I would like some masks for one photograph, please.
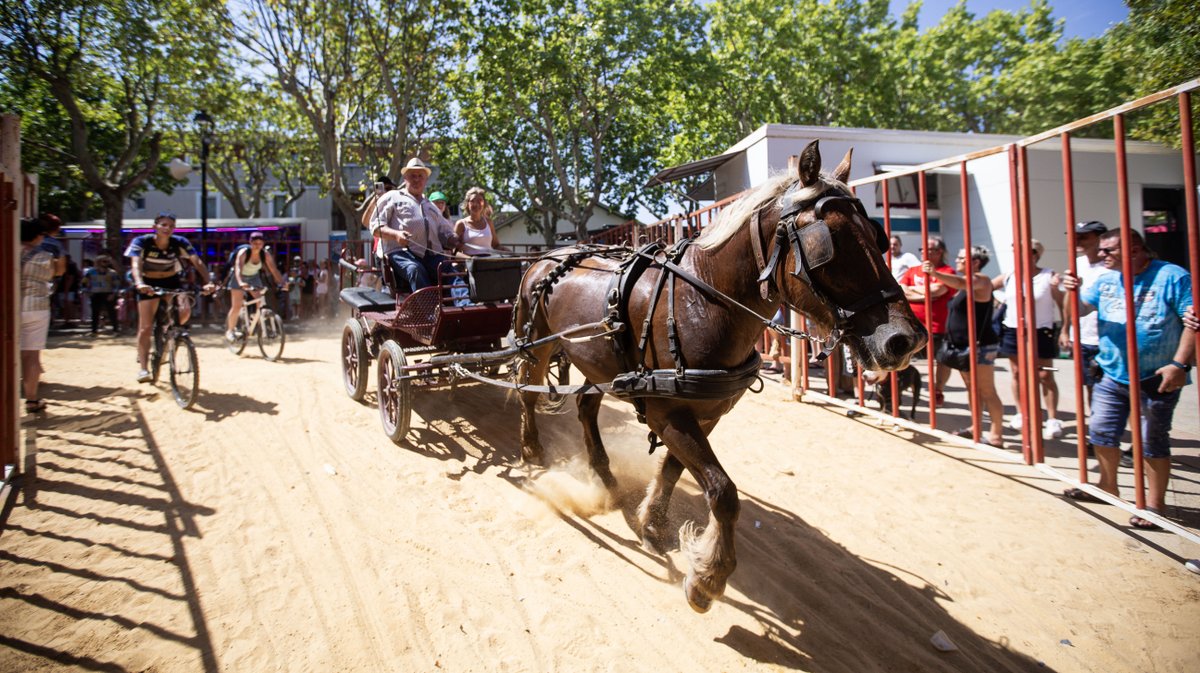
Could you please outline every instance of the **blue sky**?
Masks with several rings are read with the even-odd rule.
[[[1064,33],[1066,37],[1090,38],[1099,36],[1112,24],[1124,20],[1128,15],[1128,9],[1121,0],[1048,0],[1055,18],[1065,19]],[[1030,0],[967,0],[967,9],[977,16],[982,16],[994,9],[1016,11],[1030,7]],[[937,23],[947,10],[957,4],[957,0],[924,0],[919,16],[919,28],[923,30]],[[908,0],[890,0],[891,12],[898,17],[908,4]]]

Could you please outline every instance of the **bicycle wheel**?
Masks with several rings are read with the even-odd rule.
[[[240,355],[246,347],[248,340],[248,333],[246,315],[244,310],[239,316],[234,332],[237,335],[233,341],[226,340],[226,345],[229,351],[236,355]]]
[[[258,328],[258,344],[263,357],[269,361],[276,361],[281,357],[286,339],[282,321],[277,314],[269,309],[263,309],[262,315]]]
[[[175,399],[179,406],[188,410],[195,402],[198,396],[199,388],[199,367],[196,349],[190,338],[186,336],[177,336],[171,344],[169,366],[171,388]]]
[[[346,323],[343,331],[341,352],[342,356],[342,376],[345,389],[347,394],[352,400],[361,402],[365,394],[368,382],[368,372],[370,361],[370,357],[367,351],[365,332],[361,323],[355,318],[351,318]]]
[[[378,406],[381,420],[385,434],[398,445],[409,430],[411,416],[411,385],[409,381],[402,378],[407,362],[402,348],[393,340],[389,340],[384,343],[379,357],[377,386],[378,390]]]
[[[570,381],[570,362],[565,352],[559,351],[553,358],[547,370],[546,377],[546,383],[553,386],[568,386]],[[537,404],[537,411],[544,413],[557,413],[562,409],[570,396],[565,394],[557,393],[543,393],[540,397]]]

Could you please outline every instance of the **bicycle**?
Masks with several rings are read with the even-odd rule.
[[[199,389],[199,366],[196,348],[188,333],[179,322],[178,303],[194,304],[194,296],[190,290],[173,290],[158,288],[153,293],[161,298],[165,297],[167,301],[160,301],[155,317],[154,336],[150,364],[151,383],[157,383],[164,357],[166,357],[169,371],[169,384],[176,402],[181,408],[190,409],[197,400]]]
[[[269,361],[276,361],[281,357],[286,340],[282,319],[273,310],[265,305],[265,291],[258,296],[246,299],[242,304],[234,331],[235,337],[232,341],[226,340],[227,348],[236,355],[240,355],[246,347],[250,335],[256,335],[259,348],[264,358]],[[252,316],[250,310],[251,306],[257,307]]]

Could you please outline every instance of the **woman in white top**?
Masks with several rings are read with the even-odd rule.
[[[249,234],[249,244],[238,249],[230,272],[227,287],[230,291],[230,308],[227,314],[227,328],[225,336],[227,341],[233,342],[238,337],[234,332],[242,305],[245,301],[244,293],[251,293],[256,299],[263,293],[265,286],[261,272],[265,266],[276,282],[285,291],[289,288],[275,263],[274,256],[266,246],[262,232],[255,231]]]
[[[1062,313],[1063,295],[1059,287],[1060,279],[1054,270],[1039,268],[1038,263],[1045,250],[1040,240],[1032,239],[1034,323],[1037,332],[1037,372],[1046,413],[1044,431],[1047,437],[1054,439],[1064,436],[1062,424],[1056,417],[1058,397],[1058,390],[1053,371],[1053,360],[1058,354],[1057,335],[1054,328],[1057,317]],[[1009,358],[1015,364],[1017,356],[1017,312],[1016,302],[1021,294],[1016,286],[1016,280],[1012,273],[1005,273],[993,280],[994,289],[1004,289],[1006,307],[1000,335],[1000,356]],[[1011,389],[1015,401],[1019,401],[1019,377],[1013,375]],[[1019,431],[1024,420],[1019,413],[1012,419],[1010,426]]]
[[[467,191],[462,208],[468,215],[454,224],[455,234],[460,240],[460,252],[471,256],[492,254],[498,251],[509,251],[499,243],[491,218],[492,209],[487,201],[485,189],[474,187]]]

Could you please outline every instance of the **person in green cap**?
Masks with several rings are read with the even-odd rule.
[[[429,195],[429,199],[445,218],[449,220],[450,216],[447,197],[440,191],[435,191]]]

